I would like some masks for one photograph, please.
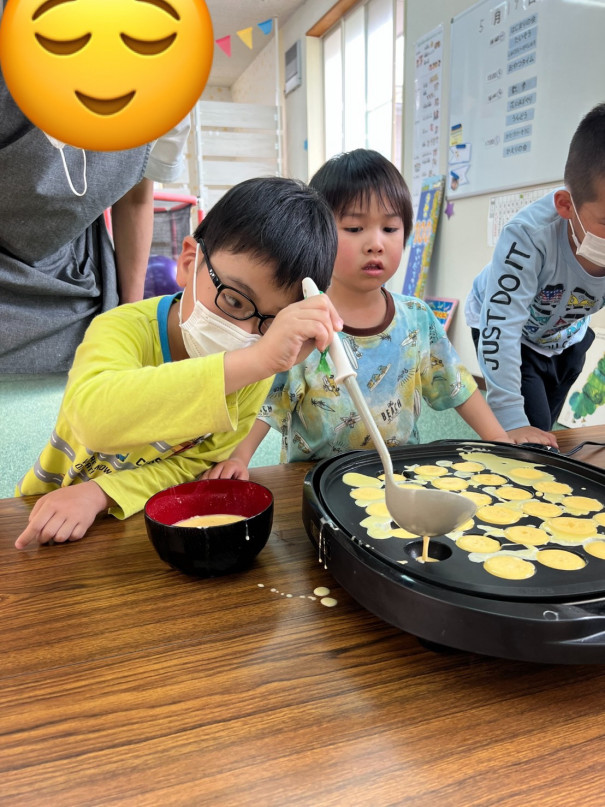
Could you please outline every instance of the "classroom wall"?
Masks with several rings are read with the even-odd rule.
[[[302,45],[302,60],[303,80],[301,85],[284,98],[285,126],[284,149],[287,175],[307,181],[323,159],[323,155],[318,157],[317,148],[317,129],[323,119],[323,108],[321,74],[319,68],[321,56],[319,40],[305,37],[306,33],[334,4],[335,0],[308,0],[281,26],[280,47],[282,65],[286,50],[300,38]]]
[[[478,374],[479,369],[473,344],[463,314],[464,300],[475,276],[490,259],[493,249],[487,243],[487,218],[490,195],[455,199],[453,215],[449,218],[442,214],[434,249],[426,294],[459,299],[459,307],[449,331],[449,335],[461,358],[471,372]],[[415,43],[438,25],[443,24],[444,40],[442,74],[442,116],[440,134],[440,173],[447,173],[447,159],[449,116],[449,91],[450,19],[474,4],[468,0],[406,0],[406,32],[404,118],[404,147],[403,172],[406,177],[412,177],[414,118],[414,94],[413,90]],[[401,288],[405,271],[404,266],[396,277],[397,286]]]
[[[472,340],[464,319],[463,306],[474,277],[491,258],[493,248],[487,245],[487,219],[490,199],[494,194],[454,200],[454,214],[449,218],[442,214],[432,260],[426,294],[460,299],[459,307],[449,331],[449,335],[463,361],[473,373],[480,374]],[[444,30],[444,62],[442,66],[442,105],[443,112],[440,135],[440,173],[447,173],[447,159],[449,116],[449,91],[450,28],[451,18],[475,4],[468,0],[406,0],[405,9],[406,16],[405,27],[406,36],[404,118],[404,149],[403,172],[405,177],[412,177],[414,94],[413,90],[415,42],[442,23]],[[401,289],[405,273],[404,265],[391,285],[396,291]],[[605,312],[601,311],[592,318],[593,325],[605,326]],[[560,177],[562,182],[564,165],[560,165]]]
[[[455,199],[450,219],[443,213],[436,238],[426,294],[457,298],[461,302],[448,333],[463,361],[475,375],[480,373],[472,340],[464,319],[464,302],[475,276],[491,258],[493,248],[487,244],[487,219],[490,199],[494,194]],[[323,112],[321,73],[321,40],[305,37],[306,32],[331,8],[336,0],[307,0],[280,29],[280,61],[282,65],[285,51],[298,39],[302,39],[303,84],[285,98],[284,174],[307,180],[323,161],[322,142]],[[415,43],[438,25],[443,24],[444,40],[442,75],[442,115],[440,138],[440,173],[447,173],[447,160],[449,113],[449,91],[450,27],[451,19],[474,4],[474,0],[405,0],[405,63],[403,139],[403,175],[411,180],[413,155]],[[404,254],[400,269],[388,285],[392,291],[402,291],[408,254]],[[605,310],[591,318],[594,325],[605,327]],[[564,166],[560,165],[561,182]]]
[[[274,36],[248,67],[234,83],[231,88],[232,101],[239,103],[257,104],[269,106],[273,106],[276,102],[276,70],[275,53],[276,39]],[[283,80],[279,84],[283,87]]]

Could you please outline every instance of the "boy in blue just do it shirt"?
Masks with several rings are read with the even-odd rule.
[[[214,205],[192,236],[185,239],[177,267],[177,279],[184,293],[121,306],[94,319],[76,353],[55,429],[36,463],[19,484],[16,495],[44,494],[33,507],[27,527],[16,541],[17,549],[36,543],[81,539],[98,514],[107,511],[121,519],[139,511],[152,494],[169,486],[195,479],[214,464],[226,459],[250,430],[275,374],[289,369],[316,348],[324,350],[343,323],[326,294],[302,300],[302,279],[310,276],[322,290],[328,286],[336,251],[337,237],[332,212],[318,193],[298,181],[275,177],[248,181],[234,187]]]
[[[338,251],[328,295],[344,322],[342,341],[357,374],[357,380],[386,444],[391,447],[418,442],[417,422],[423,400],[436,411],[454,408],[484,440],[512,442],[489,409],[469,372],[464,368],[442,327],[427,304],[419,299],[389,292],[383,285],[395,274],[413,224],[412,205],[408,188],[398,169],[377,151],[358,149],[332,158],[316,173],[309,183],[325,197],[335,216],[338,230]],[[316,460],[354,449],[374,449],[370,436],[344,385],[335,385],[332,367],[315,352],[290,370],[277,375],[253,429],[227,462],[217,464],[205,475],[247,478],[247,465],[256,448],[271,426],[282,433],[282,462]]]
[[[564,172],[565,186],[522,209],[504,228],[498,240],[492,260],[476,278],[466,304],[466,320],[472,330],[481,369],[487,384],[487,399],[502,425],[517,442],[534,442],[556,446],[555,437],[547,433],[555,423],[571,386],[581,371],[594,334],[589,327],[589,315],[603,307],[605,291],[605,104],[599,104],[583,118],[572,139]]]

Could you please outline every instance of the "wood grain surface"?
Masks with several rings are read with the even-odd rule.
[[[33,498],[0,500],[0,605],[2,648],[0,672],[0,806],[178,805],[346,807],[353,805],[422,807],[603,806],[602,761],[605,750],[605,668],[598,666],[543,666],[454,652],[436,653],[360,608],[321,566],[301,523],[302,480],[310,465],[297,464],[254,469],[252,478],[272,489],[276,501],[272,537],[252,568],[245,573],[206,580],[191,578],[165,567],[149,543],[141,514],[126,521],[99,519],[83,542],[19,552],[12,545],[25,523]],[[556,433],[563,451],[584,439],[605,439],[605,428],[592,427]],[[576,457],[605,467],[605,449],[586,447]],[[326,609],[312,593],[317,586],[327,586],[338,605]]]

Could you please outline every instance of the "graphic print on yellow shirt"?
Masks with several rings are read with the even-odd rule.
[[[150,495],[169,486],[194,479],[212,465],[227,458],[250,430],[271,383],[271,378],[225,396],[224,385],[224,353],[174,362],[170,360],[166,332],[168,310],[179,294],[121,306],[95,318],[76,354],[53,434],[32,469],[27,472],[17,487],[16,495],[40,494],[65,486],[93,479],[116,504],[109,511],[121,519],[141,510]]]

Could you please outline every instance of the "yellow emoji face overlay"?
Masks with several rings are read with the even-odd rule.
[[[211,68],[214,44],[211,19],[204,0],[8,0],[0,25],[0,63],[8,89],[23,113],[39,128],[61,141],[82,148],[105,151],[133,148],[158,138],[185,118],[201,95]]]

